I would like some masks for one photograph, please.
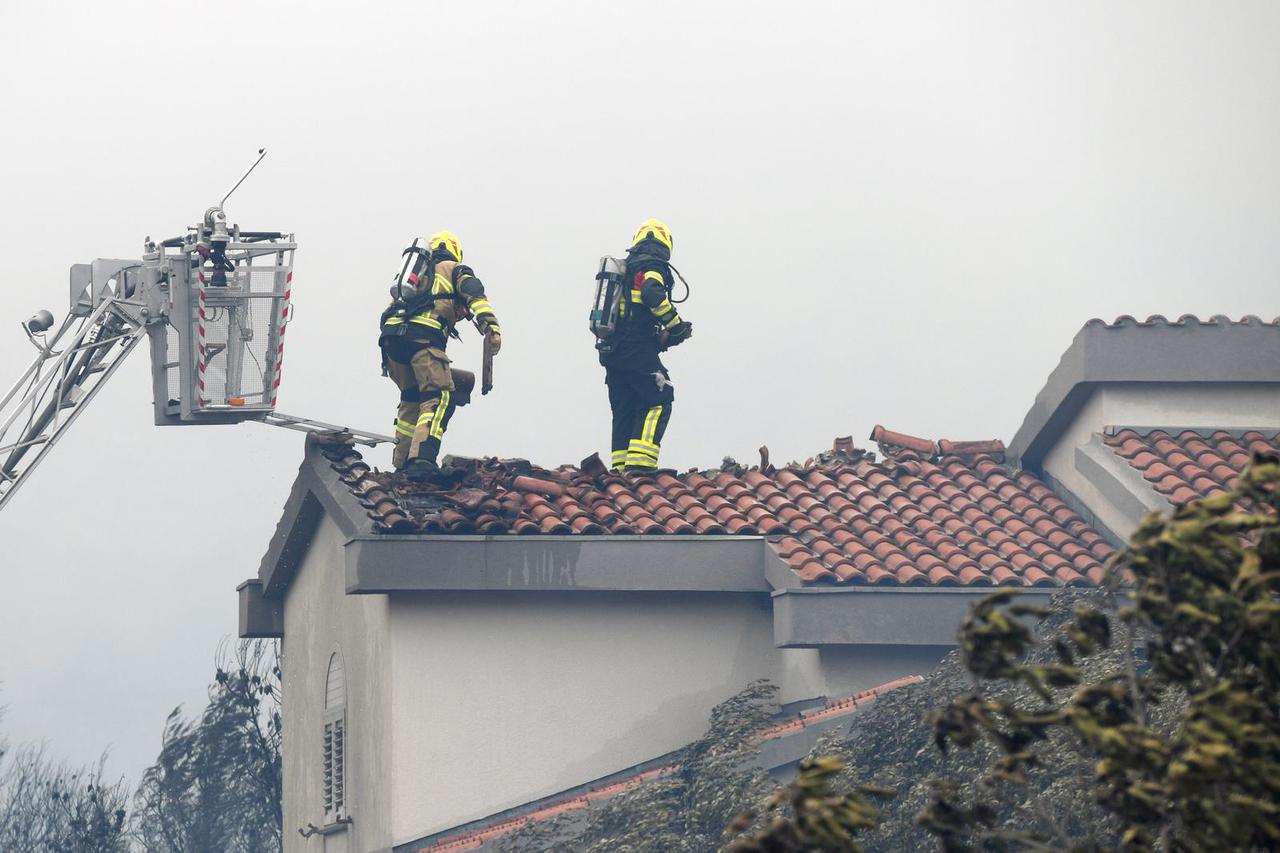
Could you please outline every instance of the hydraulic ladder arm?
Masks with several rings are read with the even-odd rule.
[[[69,315],[48,340],[41,334],[49,328],[39,314],[23,324],[23,329],[39,350],[34,361],[0,401],[0,509],[3,508],[146,334],[146,327],[137,305],[108,296],[88,316]]]

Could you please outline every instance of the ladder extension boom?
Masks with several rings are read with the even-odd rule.
[[[142,339],[146,328],[113,300],[104,300],[92,314],[75,322],[65,322],[54,337],[42,346],[33,363],[11,388],[0,405],[0,508],[3,508]]]

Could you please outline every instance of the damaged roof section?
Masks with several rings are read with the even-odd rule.
[[[856,447],[850,437],[835,439],[832,449],[805,461],[776,469],[762,447],[760,465],[748,468],[727,462],[722,469],[636,476],[614,474],[594,455],[578,465],[545,470],[523,460],[459,459],[432,481],[415,483],[395,473],[373,471],[350,444],[335,435],[316,444],[336,474],[371,516],[375,532],[389,534],[582,535],[757,535],[766,537],[800,582],[811,584],[906,586],[1048,586],[1099,584],[1105,561],[1114,549],[1031,473],[1011,471],[1004,463],[1004,444],[998,440],[973,442],[931,441],[877,427],[871,436],[883,457]]]
[[[1249,463],[1253,453],[1280,455],[1280,433],[1265,433],[1254,430],[1239,432],[1220,430],[1209,432],[1183,430],[1174,435],[1161,429],[1142,433],[1131,429],[1122,429],[1102,440],[1148,481],[1157,492],[1176,505],[1213,496],[1235,489],[1239,475]]]

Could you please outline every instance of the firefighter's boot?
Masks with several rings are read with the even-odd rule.
[[[421,443],[418,456],[410,460],[403,471],[409,479],[418,481],[430,478],[440,470],[437,460],[441,445],[441,439],[432,435],[425,441]]]
[[[404,476],[408,479],[417,482],[428,480],[438,473],[439,467],[435,461],[431,460],[418,458],[409,461],[403,470]]]

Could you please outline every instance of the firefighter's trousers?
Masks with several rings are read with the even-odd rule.
[[[387,360],[388,374],[400,390],[400,399],[395,422],[396,446],[393,455],[393,465],[398,470],[414,459],[436,462],[443,436],[456,407],[453,396],[454,388],[449,359],[443,350],[432,347],[422,347],[413,351],[408,362],[398,360],[389,352]]]
[[[608,368],[606,376],[612,413],[611,466],[614,470],[625,468],[657,469],[662,439],[671,415],[674,393],[666,369],[651,373]]]

